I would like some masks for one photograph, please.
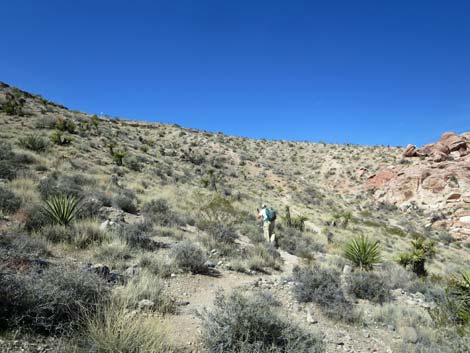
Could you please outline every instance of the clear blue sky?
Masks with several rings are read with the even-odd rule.
[[[444,131],[470,131],[470,1],[398,0],[290,1],[198,0],[187,1],[53,0],[2,0],[0,15],[1,48],[0,53],[0,80],[81,111],[141,120],[177,123],[184,126],[251,137],[371,144],[403,145],[409,142],[419,144],[433,141]]]

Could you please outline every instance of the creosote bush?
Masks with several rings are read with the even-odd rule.
[[[277,242],[280,248],[286,251],[291,254],[304,258],[308,259],[312,258],[315,252],[324,252],[324,248],[323,245],[315,241],[312,233],[305,233],[297,229],[291,227],[287,227],[276,231]]]
[[[131,248],[147,250],[151,251],[158,248],[158,243],[151,239],[152,226],[150,223],[143,221],[145,222],[134,223],[136,224],[128,224],[121,227],[118,232],[121,239]]]
[[[170,207],[168,203],[165,199],[155,199],[145,204],[142,209],[142,212],[146,220],[160,226],[169,226],[182,225],[182,222],[178,216]]]
[[[127,193],[125,194],[121,194],[117,195],[114,197],[112,202],[114,206],[124,211],[125,212],[133,214],[137,214],[138,210],[135,201],[135,197],[136,196],[131,193]]]
[[[208,270],[205,264],[207,259],[205,253],[200,247],[193,243],[189,241],[184,241],[177,244],[172,248],[171,255],[174,260],[176,265],[184,271],[192,272],[193,274],[200,273],[206,273]]]
[[[391,297],[389,285],[384,277],[376,273],[372,272],[356,271],[358,272],[352,272],[347,278],[347,291],[351,294],[360,299],[366,299],[372,302],[382,304],[389,301]]]
[[[2,304],[0,308],[0,328],[28,328],[35,332],[55,334],[71,334],[79,325],[81,320],[86,313],[94,312],[98,305],[106,301],[109,296],[109,291],[106,284],[96,275],[90,272],[61,267],[53,267],[39,271],[33,269],[24,273],[16,273],[5,270],[0,271],[0,300]]]
[[[294,295],[299,302],[312,302],[318,304],[323,312],[329,317],[335,319],[349,322],[353,322],[357,320],[358,316],[353,307],[352,303],[346,299],[341,285],[340,274],[337,270],[327,268],[323,268],[317,265],[306,267],[302,267],[296,266],[293,271],[293,277],[297,284],[294,288]]]
[[[303,353],[317,353],[324,352],[325,348],[321,338],[316,334],[307,333],[287,319],[278,314],[277,304],[265,296],[258,294],[252,296],[243,294],[238,290],[226,297],[220,291],[216,297],[212,311],[206,310],[199,314],[202,320],[202,342],[206,350],[211,353],[238,352],[277,353],[286,353],[290,352]]]
[[[16,212],[20,208],[22,203],[21,198],[20,198],[13,192],[1,186],[0,187],[0,211],[7,214],[11,214]]]

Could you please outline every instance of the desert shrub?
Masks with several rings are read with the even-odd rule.
[[[177,244],[172,248],[171,255],[175,262],[178,267],[184,271],[188,271],[194,274],[199,273],[203,273],[207,272],[207,268],[205,264],[207,259],[205,253],[200,247],[193,243],[189,241],[184,241]]]
[[[239,225],[239,230],[241,234],[247,236],[251,241],[251,242],[255,244],[264,242],[263,230],[258,226],[256,224],[248,223],[243,223],[240,227]]]
[[[0,300],[2,304],[0,311],[0,327],[5,328],[29,328],[35,332],[59,334],[68,334],[78,327],[84,314],[95,311],[97,306],[108,298],[108,289],[103,281],[96,275],[90,272],[61,267],[52,267],[39,272],[33,271],[25,273],[11,273],[4,271],[0,271]]]
[[[86,342],[84,347],[87,352],[106,353],[116,352],[123,353],[142,353],[146,352],[159,353],[170,353],[171,349],[168,343],[167,330],[166,326],[158,316],[150,315],[148,313],[140,314],[131,314],[125,305],[117,304],[111,304],[100,309],[96,315],[89,316],[86,322],[85,338]]]
[[[426,261],[433,258],[436,252],[436,243],[432,240],[426,239],[422,236],[416,236],[411,242],[411,250],[408,252],[399,254],[398,259],[398,263],[405,268],[409,268],[417,275],[422,277],[427,275],[427,271],[425,267]]]
[[[65,242],[70,243],[74,237],[74,233],[73,229],[59,224],[53,224],[51,225],[46,225],[41,229],[40,234],[43,238],[51,242],[56,243]]]
[[[18,167],[17,163],[15,159],[15,155],[12,150],[12,148],[10,144],[4,142],[0,142],[0,178],[3,179],[11,180],[15,178],[17,173]]]
[[[210,311],[206,310],[199,314],[202,320],[202,344],[207,351],[212,353],[235,352],[280,353],[294,352],[301,353],[318,353],[326,351],[322,340],[318,335],[307,333],[290,321],[279,315],[277,307],[269,300],[259,295],[252,296],[244,295],[238,290],[225,297],[222,293],[218,293],[214,302],[214,308]]]
[[[124,150],[119,149],[111,152],[113,161],[116,165],[121,166],[123,165],[123,161],[127,154]]]
[[[43,227],[51,223],[50,219],[43,211],[42,205],[33,204],[26,209],[26,217],[24,226],[27,231],[31,232],[40,230]]]
[[[286,227],[282,231],[278,230],[276,236],[276,240],[280,248],[286,251],[291,254],[304,258],[311,258],[315,252],[324,252],[323,245],[315,241],[310,233],[303,233],[297,229]]]
[[[357,319],[357,315],[353,309],[353,304],[345,298],[341,285],[340,272],[334,269],[322,268],[315,265],[308,267],[302,267],[296,266],[293,271],[293,277],[297,284],[294,288],[294,295],[299,302],[312,302],[318,304],[323,312],[330,318],[352,322]]]
[[[265,268],[271,268],[276,270],[280,270],[281,268],[282,261],[280,253],[277,251],[273,244],[263,243],[258,243],[254,248],[249,251],[249,256],[248,265],[249,269],[255,271],[264,272]]]
[[[352,263],[354,267],[364,270],[368,271],[373,269],[381,260],[380,251],[378,241],[373,241],[362,235],[361,235],[346,243],[344,250],[344,257]]]
[[[97,217],[99,214],[100,208],[105,205],[103,205],[103,202],[101,198],[87,196],[82,199],[80,203],[81,206],[76,215],[77,219],[83,219]]]
[[[9,233],[4,233],[0,238],[0,260],[6,260],[9,258],[25,259],[30,259],[42,257],[50,255],[47,244],[41,239],[35,237],[31,237],[23,234]]]
[[[18,102],[14,99],[12,99],[0,105],[1,112],[3,112],[8,115],[14,115],[23,116],[26,114],[23,110],[23,103]]]
[[[53,129],[55,128],[56,120],[54,117],[48,116],[42,116],[36,120],[35,124],[35,128],[40,129]]]
[[[27,149],[37,152],[41,152],[46,150],[49,144],[47,139],[39,135],[30,134],[20,138],[19,141],[19,145],[24,148]]]
[[[86,248],[92,245],[100,244],[108,239],[108,235],[105,230],[101,229],[99,224],[96,221],[90,220],[86,221],[82,221],[78,222],[73,225],[73,244],[79,248]]]
[[[132,196],[124,194],[119,194],[114,197],[112,202],[114,206],[124,211],[125,212],[133,214],[137,214],[138,211],[137,206],[135,202],[135,197],[133,198]]]
[[[216,243],[229,244],[233,244],[238,237],[235,228],[229,225],[220,224],[213,224],[206,230],[211,237]]]
[[[417,277],[414,273],[406,270],[401,266],[394,262],[385,262],[380,265],[380,272],[386,279],[387,284],[389,285],[390,289],[395,289],[399,288],[407,290],[412,286]]]
[[[142,164],[136,156],[125,156],[123,163],[130,169],[134,171],[139,172],[141,171],[143,167]]]
[[[454,316],[459,323],[465,324],[470,323],[470,271],[462,271],[458,274],[454,274],[452,275],[446,290],[447,297],[449,301],[449,305],[454,313],[453,317]]]
[[[21,198],[20,198],[13,192],[1,186],[0,187],[0,211],[7,214],[15,213],[21,206],[22,202]]]
[[[154,250],[158,247],[158,243],[151,239],[152,225],[146,221],[133,224],[126,225],[120,228],[119,233],[120,238],[130,247],[133,248],[148,250]]]
[[[161,226],[170,226],[179,225],[183,222],[174,211],[170,207],[168,203],[165,199],[155,199],[143,205],[142,212],[146,220],[150,221],[155,224]]]
[[[177,272],[178,269],[175,263],[166,257],[161,257],[151,256],[144,254],[139,261],[139,266],[147,270],[153,274],[163,278],[167,278],[171,276],[171,274]]]
[[[80,200],[73,196],[69,196],[57,195],[59,196],[54,196],[45,201],[43,207],[43,211],[49,219],[52,224],[58,224],[66,226],[72,222],[75,218],[77,214],[81,207]]]
[[[384,277],[374,272],[368,272],[358,271],[350,274],[347,278],[347,291],[351,294],[360,299],[366,299],[372,302],[382,304],[390,300],[390,289]]]
[[[75,123],[71,121],[61,117],[56,120],[55,127],[58,130],[63,132],[67,132],[72,134],[75,133],[76,125]]]
[[[164,314],[176,312],[176,305],[170,296],[166,293],[164,285],[159,278],[144,270],[140,275],[132,279],[127,285],[117,292],[118,300],[125,304],[130,309],[138,309],[140,300],[150,300],[153,304],[153,306],[145,308]]]
[[[115,269],[124,270],[127,268],[127,261],[132,259],[132,251],[130,247],[123,241],[115,240],[110,243],[105,243],[99,246],[94,249],[94,258],[99,262],[107,264],[111,268]]]
[[[60,130],[55,129],[50,136],[50,140],[53,144],[62,146],[69,145],[73,140],[71,136],[67,134]]]
[[[62,195],[66,195],[73,196],[80,199],[83,195],[83,191],[84,187],[92,184],[92,180],[82,175],[78,174],[72,175],[70,176],[66,175],[62,175],[57,172],[53,172],[45,178],[39,182],[39,191],[43,199],[47,199],[54,196]]]

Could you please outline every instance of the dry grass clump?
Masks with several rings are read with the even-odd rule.
[[[154,275],[147,271],[142,271],[140,274],[131,280],[123,287],[116,292],[116,300],[127,305],[128,308],[133,309],[139,308],[139,303],[143,300],[151,301],[154,304],[145,308],[162,314],[173,313],[176,311],[176,304],[165,291],[165,288],[160,279]]]
[[[168,342],[168,327],[164,320],[158,315],[146,313],[141,314],[129,311],[126,306],[121,303],[113,303],[104,307],[95,315],[89,317],[86,321],[86,326],[85,335],[86,344],[93,352],[102,353],[135,353],[139,352],[164,353],[169,353],[173,351]]]

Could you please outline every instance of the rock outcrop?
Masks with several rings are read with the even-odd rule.
[[[440,140],[435,143],[425,145],[421,148],[418,148],[414,145],[408,144],[402,156],[406,158],[415,157],[429,157],[436,162],[441,162],[447,160],[452,153],[456,151],[456,156],[462,157],[470,153],[470,133],[465,133],[458,135],[452,132],[446,132],[441,136]]]
[[[365,182],[365,189],[373,193],[376,199],[394,204],[405,210],[413,206],[418,206],[429,214],[432,228],[448,230],[457,240],[470,240],[470,132],[459,135],[453,133],[444,133],[438,142],[426,145],[420,148],[409,144],[402,155],[406,158],[413,157],[424,157],[412,163],[403,163],[384,169],[369,177]],[[443,211],[444,217],[437,219],[430,215],[437,211]]]

